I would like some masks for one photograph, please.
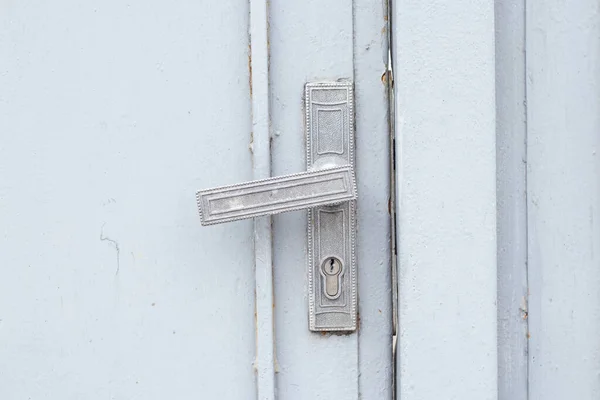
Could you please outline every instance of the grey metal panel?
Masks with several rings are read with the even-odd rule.
[[[357,182],[359,195],[357,202],[358,215],[357,250],[360,325],[358,330],[359,386],[360,398],[366,400],[391,400],[393,392],[392,381],[392,349],[391,264],[389,182],[390,177],[389,164],[390,142],[389,138],[388,115],[387,80],[382,76],[386,72],[388,59],[387,1],[354,0],[354,62],[355,84]]]
[[[326,1],[312,0],[303,1],[271,0],[270,5],[270,57],[272,124],[272,171],[274,176],[298,172],[306,170],[303,94],[306,82],[329,81],[341,78],[353,79],[352,2],[341,0]],[[273,216],[275,300],[275,324],[278,367],[277,384],[279,399],[358,399],[357,333],[344,335],[313,333],[308,330],[306,247],[307,213],[289,213]]]
[[[526,170],[525,61],[525,0],[495,1],[496,55],[496,84],[497,192],[498,292],[498,396],[500,400],[526,400],[528,380],[527,332],[528,328],[527,299],[527,237]]]
[[[251,221],[203,229],[199,226],[192,193],[200,187],[252,179],[249,145],[251,126],[248,75],[248,10],[246,2],[206,1],[168,2],[149,0],[87,2],[75,1],[45,2],[22,0],[1,3],[0,19],[0,263],[0,399],[246,399],[254,390],[254,262]]]
[[[401,400],[432,399],[497,399],[496,230],[496,204],[494,18],[493,2],[460,0],[449,2],[414,0],[394,1],[393,19],[394,81],[396,100],[396,143],[399,294],[398,395]]]
[[[532,0],[527,2],[526,24],[527,28],[528,206],[529,239],[528,244],[530,296],[529,308],[530,344],[530,399],[600,399],[600,258],[600,153],[600,24],[600,3],[596,0],[582,0],[574,2]]]

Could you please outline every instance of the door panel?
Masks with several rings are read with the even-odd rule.
[[[345,0],[292,2],[280,0],[270,2],[270,42],[271,54],[270,65],[271,77],[273,141],[272,146],[273,174],[278,175],[306,170],[305,132],[303,99],[304,86],[307,81],[331,81],[340,78],[353,79],[352,18],[352,3]],[[307,212],[280,215],[273,218],[274,257],[275,323],[277,358],[279,369],[277,377],[279,399],[330,399],[334,398],[357,399],[357,334],[339,335],[312,333],[308,330]]]
[[[68,0],[49,6],[26,0],[0,2],[0,339],[0,398],[119,399],[391,399],[392,385],[389,172],[389,135],[387,109],[387,16],[385,1],[353,0],[291,2],[256,0],[242,2],[184,1],[170,4],[153,0],[122,2],[110,0],[94,5]],[[304,211],[201,228],[194,200],[195,190],[306,170],[303,86],[309,82],[345,79],[354,81],[356,134],[358,306],[360,321],[358,331],[350,334],[311,333],[308,328],[307,215]]]
[[[185,1],[172,3],[149,1],[110,1],[98,3],[67,1],[49,4],[30,1],[1,2],[0,20],[0,273],[0,398],[107,399],[162,399],[171,398],[242,399],[254,391],[254,305],[252,223],[248,221],[201,230],[194,202],[194,191],[200,187],[251,179],[249,79],[247,30],[248,10],[246,2]]]
[[[494,41],[494,9],[492,1],[459,1],[447,2],[400,0],[394,3],[393,41],[396,141],[398,262],[399,296],[398,319],[400,324],[397,365],[398,377],[397,396],[403,400],[440,399],[497,399],[497,346],[496,303],[497,299],[496,240],[496,173]]]
[[[597,255],[600,248],[600,159],[598,153],[600,145],[600,4],[593,0],[566,3],[555,1],[528,1],[525,16],[526,35],[527,153],[527,239],[529,296],[527,309],[529,334],[528,363],[528,394],[530,399],[551,398],[600,399],[600,340],[600,262]]]
[[[390,223],[393,202],[390,197],[390,134],[388,114],[388,13],[386,1],[354,0],[354,69],[355,75],[357,176],[359,195],[357,203],[358,213],[357,253],[358,263],[360,328],[358,336],[359,399],[393,399],[392,374],[392,297]]]
[[[312,1],[294,2],[275,0],[270,2],[270,53],[272,145],[273,176],[302,171],[306,169],[303,94],[304,84],[309,81],[334,81],[338,79],[352,79],[355,85],[356,155],[358,196],[357,205],[357,250],[360,325],[356,333],[341,335],[309,332],[307,302],[307,216],[306,212],[285,214],[273,217],[275,313],[275,329],[278,373],[277,377],[278,399],[291,399],[386,399],[391,398],[392,389],[391,378],[391,298],[389,220],[388,206],[389,186],[389,133],[387,121],[387,82],[381,79],[386,70],[387,55],[386,2],[356,1]]]

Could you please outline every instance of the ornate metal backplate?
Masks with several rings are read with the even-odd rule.
[[[309,326],[311,331],[354,331],[357,327],[357,278],[355,249],[356,201],[352,200],[333,205],[316,207],[308,211]],[[309,83],[305,86],[307,169],[312,170],[342,165],[350,165],[354,170],[354,141],[353,86],[351,82],[336,82],[334,83]]]

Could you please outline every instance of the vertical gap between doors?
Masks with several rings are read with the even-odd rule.
[[[396,184],[395,129],[394,118],[395,112],[394,89],[393,58],[393,36],[392,32],[393,28],[393,17],[392,0],[387,0],[387,40],[388,44],[387,73],[388,120],[389,138],[389,189],[390,237],[391,268],[392,324],[392,398],[395,400],[397,396],[397,392],[396,388],[398,379],[396,366],[398,331],[398,288],[397,265],[396,203]]]

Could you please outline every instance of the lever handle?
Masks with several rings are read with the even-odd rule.
[[[349,165],[339,167],[305,172],[243,183],[198,191],[196,196],[202,225],[209,225],[243,219],[339,203],[357,199],[354,171]]]
[[[202,225],[208,225],[308,208],[307,250],[309,330],[314,331],[353,331],[357,329],[357,292],[356,233],[356,202],[357,194],[354,170],[355,161],[354,98],[352,81],[306,83],[304,94],[305,105],[306,157],[307,172],[198,191],[197,199]]]

